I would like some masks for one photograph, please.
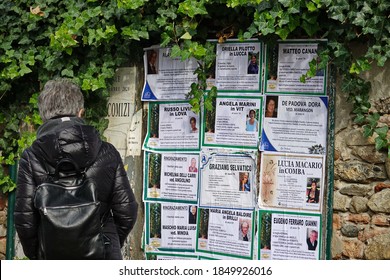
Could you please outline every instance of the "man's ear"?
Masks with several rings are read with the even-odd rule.
[[[82,118],[84,116],[85,110],[83,107],[82,109],[80,109],[77,115],[77,117]]]

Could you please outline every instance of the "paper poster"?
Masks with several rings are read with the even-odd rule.
[[[229,257],[233,257],[249,259],[253,259],[254,229],[254,211],[210,208],[199,208],[198,219],[198,229],[196,245],[196,251],[198,252],[212,254]]]
[[[123,67],[117,69],[114,76],[112,86],[108,89],[110,96],[107,105],[107,118],[109,121],[109,127],[114,127],[122,125],[129,125],[129,118],[131,118],[134,113],[135,105],[135,97],[136,87],[135,89],[136,81],[136,67]]]
[[[107,129],[104,131],[104,135],[107,141],[114,145],[121,155],[122,161],[127,156],[128,144],[127,134],[130,128],[130,124],[132,123],[135,110],[135,103],[136,67],[123,67],[116,70],[112,86],[108,89],[110,94],[107,105],[107,115],[106,119],[109,121]]]
[[[200,151],[200,138],[201,124],[200,115],[193,112],[192,107],[187,101],[178,102],[150,102],[148,112],[148,129],[144,144],[144,149],[154,151],[173,151],[177,152],[196,151]]]
[[[259,207],[266,207],[289,208],[294,209],[320,211],[322,203],[323,191],[325,184],[324,180],[325,166],[325,156],[317,155],[309,155],[289,154],[264,152],[261,157],[260,178]]]
[[[200,206],[211,207],[233,208],[250,209],[254,209],[255,205],[255,198],[256,190],[255,175],[256,165],[254,157],[248,154],[204,154],[201,155],[200,184],[199,202]]]
[[[106,139],[106,141],[113,145],[119,153],[121,157],[122,161],[124,161],[126,156],[127,146],[127,131],[125,130],[122,131],[117,128],[115,129],[106,129],[104,132],[104,136]]]
[[[194,251],[196,242],[197,220],[197,215],[198,207],[194,204],[162,203],[149,203],[145,203],[146,211],[146,252],[170,250],[172,251],[180,249],[184,251]]]
[[[310,68],[309,63],[313,60],[319,60],[318,52],[326,46],[326,41],[311,41],[291,40],[289,41],[280,42],[274,46],[266,46],[266,62],[265,85],[265,90],[266,94],[270,94],[274,93],[281,94],[295,94],[318,95],[326,95],[326,69],[318,69],[315,76],[307,79],[305,82],[301,82],[300,78],[307,73]]]
[[[163,201],[197,203],[198,195],[198,181],[199,155],[195,154],[169,153],[152,153],[146,152],[144,158],[145,162],[144,179],[144,201]]]
[[[258,238],[259,249],[258,259],[271,260],[318,260],[321,254],[321,216],[316,214],[305,214],[284,212],[268,211],[260,210],[258,214],[259,231]]]
[[[122,131],[127,131],[129,127],[131,120],[135,110],[135,79],[136,75],[135,72],[135,68],[127,67],[122,68],[118,68],[115,73],[113,85],[109,88],[110,96],[107,105],[107,118],[109,121],[108,129],[113,130]]]
[[[142,134],[142,116],[143,112],[140,108],[133,116],[131,122],[130,127],[127,133],[127,149],[126,156],[141,156],[142,144],[141,136]]]
[[[229,41],[221,44],[217,44],[216,49],[216,61],[215,72],[216,70],[215,83],[219,92],[229,91],[230,92],[238,91],[242,93],[245,92],[261,92],[261,85],[260,78],[261,80],[262,50],[262,45],[260,41],[247,41],[243,42],[233,41]]]
[[[328,107],[328,97],[302,96],[275,96],[267,95],[265,98],[265,103],[263,129],[261,139],[260,150],[265,151],[273,151],[293,153],[316,154],[325,154],[326,150]]]
[[[236,96],[218,96],[215,101],[215,111],[209,111],[205,110],[204,118],[203,141],[202,145],[206,147],[220,147],[251,150],[257,150],[259,143],[259,137],[262,126],[262,119],[263,97],[261,96],[244,97]]]
[[[141,100],[146,101],[155,100],[185,100],[188,92],[192,83],[198,83],[197,77],[194,73],[198,66],[197,62],[194,58],[190,58],[184,61],[181,60],[181,57],[173,58],[170,56],[171,52],[171,48],[162,48],[154,47],[145,49],[144,58],[145,80],[145,84],[142,93]]]

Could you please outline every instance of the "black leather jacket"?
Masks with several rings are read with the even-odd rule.
[[[138,206],[128,180],[120,155],[113,145],[100,140],[98,133],[92,126],[85,125],[82,119],[74,117],[63,117],[49,120],[38,129],[37,140],[23,152],[19,164],[14,215],[16,229],[26,256],[31,259],[39,259],[41,255],[38,242],[39,214],[33,203],[35,191],[37,186],[48,179],[48,173],[53,173],[57,162],[64,157],[72,158],[82,169],[87,168],[86,176],[98,183],[98,198],[101,203],[101,213],[102,217],[111,207],[112,216],[105,224],[103,231],[111,239],[112,247],[106,259],[115,259],[120,258],[120,248],[133,227],[136,220]]]

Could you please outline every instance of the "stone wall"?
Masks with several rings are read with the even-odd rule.
[[[352,109],[345,95],[338,88],[336,96],[336,102],[335,153],[334,173],[335,177],[334,187],[333,226],[331,257],[335,259],[390,259],[390,161],[387,157],[387,151],[376,151],[374,138],[365,138],[362,133],[363,128],[353,123]],[[390,124],[390,66],[389,62],[384,68],[375,68],[363,77],[371,82],[372,88],[370,99],[372,106],[370,111],[381,113],[380,124]]]

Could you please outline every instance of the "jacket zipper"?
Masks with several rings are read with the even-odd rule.
[[[89,206],[94,204],[97,205],[101,203],[99,202],[91,202],[87,203],[81,204],[66,206],[59,206],[47,207],[43,207],[43,213],[46,217],[48,214],[47,208],[48,209],[54,209],[71,208],[76,208],[80,207]]]

